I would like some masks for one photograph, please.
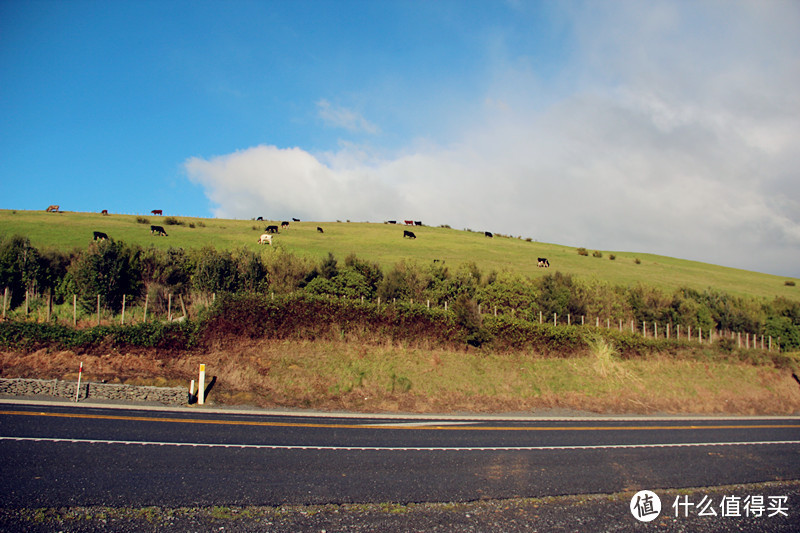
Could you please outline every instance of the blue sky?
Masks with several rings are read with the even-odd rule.
[[[40,209],[57,202],[64,210],[143,213],[162,208],[165,214],[249,218],[374,221],[411,218],[431,224],[498,232],[561,244],[609,250],[650,252],[790,276],[800,276],[800,6],[794,1],[529,2],[525,1],[158,1],[0,1],[0,209]]]

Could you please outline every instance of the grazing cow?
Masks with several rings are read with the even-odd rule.
[[[270,225],[265,228],[265,232],[270,233],[278,233],[278,226],[276,225]]]
[[[405,238],[406,237],[414,239],[416,239],[416,235],[412,232],[407,230],[404,230],[404,232],[403,237]]]
[[[46,210],[46,212],[58,212],[60,206],[58,205],[50,205]]]
[[[256,221],[263,221],[263,217],[262,216],[258,216],[260,217],[257,217]]]
[[[267,233],[263,233],[260,237],[258,241],[259,244],[267,244],[272,245],[272,235]]]
[[[546,268],[550,266],[549,262],[547,258],[538,258],[538,261],[537,266]]]
[[[153,210],[152,209],[151,214],[156,215],[163,215],[163,211],[159,209],[160,210]]]
[[[388,224],[395,224],[398,222],[395,220],[390,220],[389,219]]]
[[[108,216],[108,210],[105,209],[101,211],[101,215]]]
[[[407,225],[413,225],[413,221],[411,220],[404,220],[404,224]]]
[[[324,233],[322,228],[321,227],[317,227],[317,231],[320,233]]]
[[[93,240],[108,240],[109,238],[107,234],[103,232],[95,231],[93,233]]]
[[[152,225],[150,226],[151,234],[155,234],[158,236],[168,236],[163,227],[159,226]]]
[[[283,228],[288,227],[290,223],[287,221],[283,221],[281,224],[281,228]]]
[[[414,221],[414,225],[418,226],[422,226],[422,222],[420,221]]]
[[[292,218],[293,221],[296,222],[300,222],[300,219],[296,218]]]
[[[486,237],[493,238],[493,234],[490,232],[486,231],[484,232]]]

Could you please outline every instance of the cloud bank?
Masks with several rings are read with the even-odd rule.
[[[644,3],[598,4],[571,16],[576,52],[554,77],[543,79],[523,61],[498,61],[492,73],[496,82],[460,117],[432,117],[459,125],[447,139],[409,139],[406,146],[392,150],[342,141],[335,151],[312,153],[297,147],[258,146],[211,158],[193,158],[184,163],[189,179],[203,186],[219,217],[301,218],[311,220],[361,220],[416,219],[432,224],[519,235],[546,242],[609,250],[650,252],[790,276],[800,276],[800,93],[796,89],[800,84],[800,7],[793,3]],[[316,104],[321,119],[346,131],[365,131],[380,139],[380,128],[359,114],[321,100]]]

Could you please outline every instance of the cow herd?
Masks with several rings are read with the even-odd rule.
[[[260,245],[267,244],[271,246],[273,243],[273,236],[279,232],[279,225],[267,225],[257,242]],[[151,225],[150,229],[151,235],[168,237],[168,235],[163,226],[155,225]],[[104,240],[109,240],[109,236],[105,232],[93,231],[93,241]],[[537,266],[541,268],[548,268],[550,265],[548,258],[537,257]],[[407,220],[403,220],[403,224],[407,226],[423,226],[422,221]],[[403,234],[403,238],[413,239],[417,238],[416,234],[412,231],[404,229]],[[59,212],[60,205],[49,205],[46,210],[48,212]],[[281,221],[280,228],[283,229],[288,228],[290,224],[289,221]],[[163,210],[157,209],[150,211],[154,215],[163,215]],[[485,237],[490,238],[494,237],[493,233],[486,231],[484,233]],[[318,226],[315,229],[321,234],[325,232],[322,227]],[[109,211],[103,209],[100,214],[107,216]],[[389,220],[387,224],[397,224],[397,220]],[[261,221],[265,220],[261,215],[254,220]],[[292,222],[300,222],[299,218],[292,218]]]

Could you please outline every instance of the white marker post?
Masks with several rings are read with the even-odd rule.
[[[198,387],[198,405],[203,405],[204,403],[205,374],[205,364],[200,364],[199,376]]]
[[[189,400],[190,404],[191,403],[193,398],[194,398],[195,392],[195,381],[193,378],[190,383]]]
[[[77,381],[76,392],[75,400],[76,404],[78,402],[80,386],[82,374],[83,363],[81,361],[80,363],[79,370],[78,383]]]

